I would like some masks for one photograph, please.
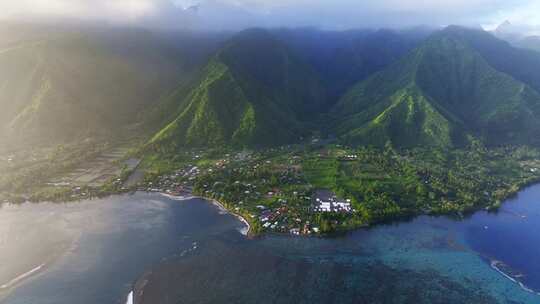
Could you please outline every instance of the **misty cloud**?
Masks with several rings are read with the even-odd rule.
[[[53,19],[62,18],[101,21],[120,24],[130,24],[153,27],[161,27],[203,29],[236,29],[254,26],[278,27],[283,26],[313,26],[332,29],[344,29],[362,27],[397,27],[419,25],[439,25],[456,24],[493,26],[507,19],[525,28],[540,28],[540,5],[534,0],[377,0],[373,1],[343,0],[117,0],[0,0],[0,19]]]

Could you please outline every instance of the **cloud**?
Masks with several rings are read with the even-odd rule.
[[[7,0],[0,0],[0,17],[7,18],[30,18],[34,17],[53,18],[63,17],[68,18],[91,19],[106,19],[111,18],[129,20],[133,20],[156,13],[158,1],[152,0],[85,0],[19,0],[15,1]]]
[[[540,35],[540,2],[536,1],[520,1],[510,8],[503,10],[498,10],[494,12],[489,19],[493,21],[486,24],[486,28],[490,29],[494,28],[503,21],[506,20],[510,21],[515,29],[528,34]]]
[[[409,26],[422,24],[431,25],[463,24],[472,25],[499,23],[507,19],[519,20],[525,24],[540,27],[540,5],[537,0],[16,0],[0,0],[0,18],[74,18],[86,20],[104,20],[108,22],[127,24],[139,24],[147,26],[184,27],[204,29],[234,29],[252,26],[314,26],[338,29],[365,27],[390,27]],[[188,9],[196,5],[197,9]]]

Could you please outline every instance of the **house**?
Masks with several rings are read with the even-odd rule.
[[[314,198],[315,196],[314,209],[317,212],[344,212],[349,213],[353,211],[351,201],[350,199],[345,200],[337,197],[333,192],[326,190],[319,190],[315,192]]]

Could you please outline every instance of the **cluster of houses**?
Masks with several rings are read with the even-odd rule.
[[[320,231],[321,230],[317,227],[312,227],[309,221],[308,221],[304,224],[303,228],[294,228],[290,229],[289,233],[293,235],[309,235],[313,233],[318,234]]]
[[[345,161],[354,161],[358,160],[358,155],[354,154],[346,154],[348,155],[344,155],[339,158],[340,160]]]
[[[285,229],[285,226],[279,224],[278,218],[283,214],[286,214],[288,210],[287,209],[286,207],[282,207],[275,210],[266,209],[266,207],[261,205],[260,205],[256,207],[261,210],[261,212],[259,216],[259,220],[261,221],[263,227],[267,229],[271,229],[274,230],[280,226],[279,228],[281,229]]]
[[[261,205],[257,206],[261,211],[259,218],[263,228],[274,231],[279,232],[288,232],[293,235],[308,235],[314,233],[319,233],[320,229],[317,227],[312,227],[309,221],[307,221],[302,225],[302,218],[293,218],[292,223],[284,221],[290,214],[288,214],[288,208],[284,206],[279,208],[275,210],[266,209],[266,207]]]
[[[255,184],[248,183],[238,180],[232,183],[234,194],[228,195],[224,191],[225,183],[217,181],[213,184],[203,185],[205,194],[218,199],[227,196],[229,201],[237,201],[232,208],[236,213],[246,208],[250,209],[246,202],[260,202],[264,199],[275,199],[279,206],[270,208],[260,204],[254,207],[249,216],[258,220],[266,231],[283,232],[298,235],[318,234],[320,231],[319,227],[312,227],[308,221],[304,221],[290,206],[281,189],[277,187],[266,188],[270,182],[268,177],[264,178],[259,178]],[[278,163],[274,164],[269,160],[254,162],[248,165],[230,168],[232,175],[258,176],[257,171],[261,169],[267,170],[270,164],[271,171],[278,179],[278,184],[293,184],[301,182],[300,175],[300,167],[295,165],[301,161],[301,156],[293,155],[287,160],[287,164]],[[310,212],[336,212],[349,213],[353,212],[351,201],[337,198],[332,192],[318,191],[315,196],[318,200],[315,205],[311,204]],[[307,203],[314,198],[295,191],[291,193],[293,198],[305,199]],[[220,163],[215,165],[224,165]]]
[[[274,183],[291,185],[303,182],[300,164],[303,158],[298,155],[292,155],[285,160],[285,164],[268,160],[259,160],[249,153],[228,155],[222,160],[216,161],[213,167],[203,170],[194,165],[189,165],[169,175],[162,176],[150,183],[143,184],[144,190],[148,191],[169,193],[173,195],[184,192],[202,174],[215,172],[219,176],[222,169],[223,176],[239,176],[239,180],[234,181],[230,186],[218,179],[201,186],[205,196],[226,201],[237,201],[230,208],[237,212],[251,210],[248,216],[259,221],[265,230],[300,235],[318,234],[320,229],[311,225],[309,221],[302,219],[302,213],[289,205],[283,190],[275,186],[267,187]],[[306,203],[304,211],[317,212],[332,212],[349,213],[353,212],[351,201],[339,198],[330,191],[317,191],[313,197],[302,191],[293,191],[291,199],[305,199]],[[249,202],[261,202],[265,200],[272,200],[275,198],[278,205],[270,208],[263,205],[249,206]],[[257,182],[247,183],[243,181],[244,177],[250,178],[258,175]],[[346,158],[357,159],[357,155],[347,155]],[[193,159],[199,159],[200,155],[194,155]],[[271,182],[270,178],[277,178],[277,181]],[[240,165],[230,166],[234,162]]]
[[[141,191],[156,192],[161,192],[173,195],[180,195],[183,193],[192,191],[187,181],[182,183],[177,180],[183,178],[191,181],[195,180],[202,171],[196,166],[189,165],[182,169],[178,170],[173,173],[169,175],[164,175],[160,177],[157,181],[153,182],[149,182],[145,185],[140,187],[137,189]]]
[[[319,190],[315,192],[315,202],[313,207],[315,212],[336,212],[349,213],[353,212],[352,204],[350,199],[344,199],[338,198],[335,194],[330,191],[324,190]]]

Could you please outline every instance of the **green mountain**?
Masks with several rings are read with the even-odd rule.
[[[478,53],[494,68],[499,71],[507,74],[540,92],[540,53],[536,51],[512,46],[509,42],[499,39],[487,32],[480,30],[469,29],[455,26],[451,26],[445,30],[455,37],[465,42]]]
[[[173,148],[184,145],[195,146],[204,146],[228,144],[238,146],[265,146],[283,144],[296,141],[307,131],[306,124],[315,115],[319,113],[325,102],[325,94],[322,84],[314,70],[307,64],[292,54],[288,48],[267,31],[255,29],[242,32],[227,42],[210,61],[203,71],[199,81],[185,99],[181,94],[174,94],[168,102],[176,101],[176,107],[172,111],[177,111],[179,104],[181,109],[175,119],[156,134],[149,144],[156,148]]]
[[[427,28],[417,28],[399,31],[389,30],[359,30],[337,31],[326,31],[310,28],[302,28],[298,29],[284,29],[274,30],[274,34],[300,56],[306,59],[320,74],[328,91],[330,107],[352,86],[358,82],[387,67],[401,58],[421,43],[433,31]]]
[[[540,53],[514,47],[486,32],[451,26],[426,38],[428,31],[395,32],[379,31],[322,32],[309,29],[268,31],[256,29],[242,32],[230,38],[229,34],[161,33],[130,29],[58,29],[11,25],[0,30],[0,147],[68,142],[88,136],[117,137],[152,134],[149,146],[158,149],[175,149],[181,146],[229,145],[238,147],[273,146],[295,142],[315,131],[331,130],[347,143],[384,145],[389,141],[399,147],[426,146],[450,147],[464,145],[473,138],[483,139],[486,144],[538,144],[540,85]]]
[[[435,34],[416,49],[397,63],[355,86],[342,98],[332,112],[338,120],[336,130],[343,140],[349,143],[383,145],[388,141],[399,147],[424,146],[450,147],[462,145],[472,136],[483,139],[487,144],[528,143],[535,141],[540,125],[540,95],[531,87],[492,67],[488,62],[455,28],[451,27]]]
[[[40,144],[46,145],[74,141],[87,136],[108,138],[137,133],[135,126],[141,124],[140,113],[147,112],[162,95],[168,94],[182,81],[191,77],[199,67],[190,62],[200,60],[192,55],[193,60],[186,61],[185,50],[173,43],[177,37],[164,37],[160,34],[142,30],[86,28],[80,29],[11,25],[6,34],[0,37],[0,120],[0,146],[11,147]]]

